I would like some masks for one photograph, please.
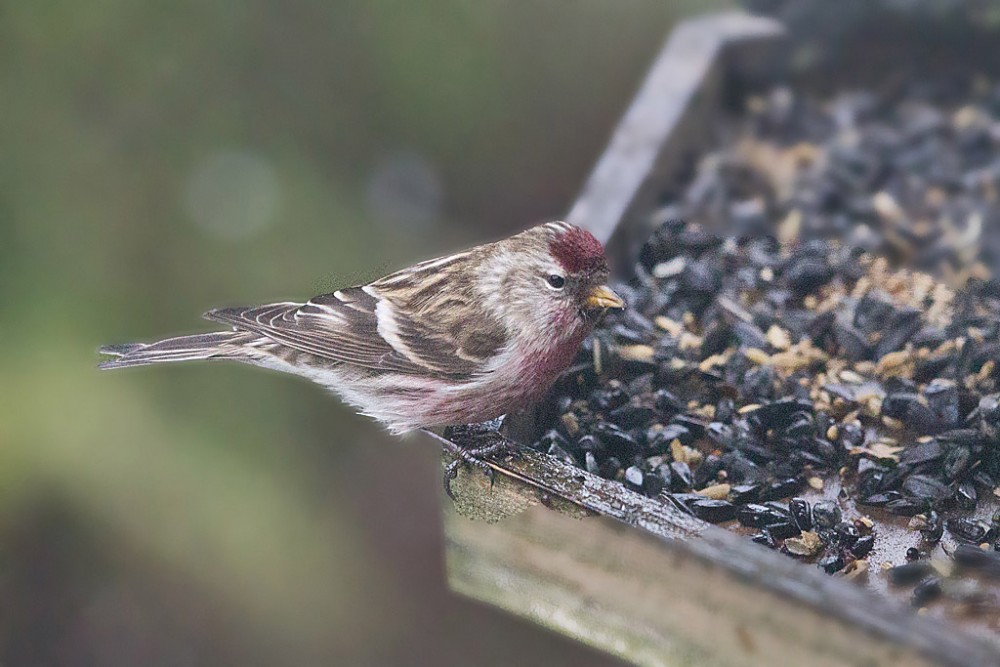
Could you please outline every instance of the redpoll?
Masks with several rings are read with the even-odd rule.
[[[232,330],[171,338],[157,342],[106,346],[100,352],[117,357],[103,362],[99,367],[109,369],[172,361],[226,359],[302,375],[334,391],[363,414],[373,417],[395,433],[438,426],[484,422],[523,407],[540,398],[571,361],[601,311],[623,307],[623,301],[606,286],[608,267],[601,245],[590,233],[563,222],[549,222],[503,240],[414,265],[363,286],[347,288],[300,303],[284,302],[260,306],[210,310],[204,317],[232,326]]]

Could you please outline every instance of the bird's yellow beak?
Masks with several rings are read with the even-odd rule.
[[[606,309],[610,308],[617,309],[624,309],[625,304],[619,295],[606,286],[598,286],[593,289],[587,297],[585,304],[588,309]]]

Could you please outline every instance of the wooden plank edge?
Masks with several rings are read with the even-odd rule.
[[[780,595],[797,604],[818,610],[850,625],[909,648],[938,663],[958,667],[990,666],[1000,663],[1000,642],[992,643],[960,633],[929,618],[920,617],[913,610],[893,600],[884,599],[862,587],[827,574],[751,542],[745,538],[681,512],[666,500],[647,497],[628,489],[618,482],[607,480],[542,453],[525,449],[517,456],[487,462],[497,478],[493,485],[480,470],[464,469],[453,483],[457,498],[456,511],[475,518],[497,521],[539,502],[565,511],[566,505],[612,519],[656,537],[664,547],[717,566],[755,588]],[[493,515],[483,509],[499,502],[505,505]],[[520,500],[511,504],[511,494]]]

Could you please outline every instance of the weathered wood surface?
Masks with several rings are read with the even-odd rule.
[[[893,601],[879,598],[860,586],[828,575],[687,515],[662,500],[651,499],[541,453],[526,451],[519,457],[490,463],[496,474],[493,486],[480,470],[463,470],[452,486],[458,500],[446,512],[447,564],[450,584],[458,592],[494,604],[641,665],[910,665],[937,664],[970,667],[1000,664],[1000,646],[955,634],[953,628],[917,614]]]

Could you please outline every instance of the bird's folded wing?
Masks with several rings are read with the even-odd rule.
[[[502,341],[483,346],[483,335],[470,326],[457,331],[441,327],[439,323],[419,321],[403,312],[391,301],[382,297],[372,287],[354,287],[314,298],[305,304],[285,302],[253,307],[228,308],[209,311],[205,318],[265,336],[283,345],[323,358],[376,370],[418,375],[436,375],[458,380],[469,378],[485,371],[485,365]]]

